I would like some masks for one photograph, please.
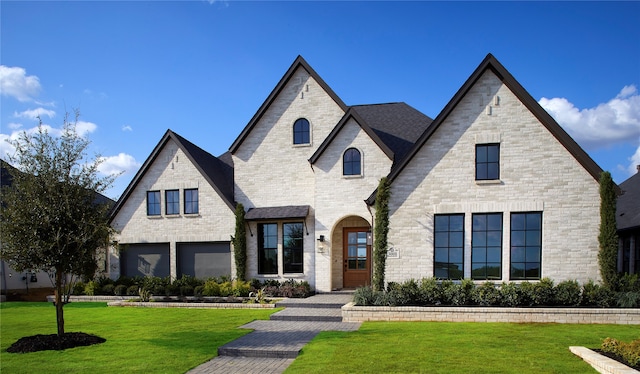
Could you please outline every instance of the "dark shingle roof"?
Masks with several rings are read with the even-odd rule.
[[[619,186],[624,193],[617,198],[616,220],[618,230],[622,230],[640,227],[640,172],[638,172],[622,183]]]
[[[432,119],[404,102],[396,103],[368,105],[360,105],[352,107],[360,116],[374,131],[383,143],[393,151],[394,155],[394,161],[397,162],[402,159],[411,148],[415,142],[432,122]]]
[[[245,219],[253,221],[262,220],[271,220],[295,218],[305,218],[308,214],[310,206],[306,205],[301,206],[283,206],[271,207],[251,208],[245,215]]]

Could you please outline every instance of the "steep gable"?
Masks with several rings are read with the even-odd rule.
[[[304,69],[328,94],[343,111],[347,111],[347,106],[305,60],[299,55],[290,67],[251,119],[247,125],[233,143],[229,149],[232,154],[234,154],[257,124],[262,118],[265,113],[280,94],[284,88],[288,85],[297,70],[300,68]]]
[[[221,198],[228,207],[233,211],[235,208],[233,197],[233,171],[232,160],[225,155],[221,156],[225,161],[218,158],[203,150],[171,130],[167,130],[165,134],[144,163],[130,183],[114,207],[110,220],[112,221],[116,216],[129,197],[133,192],[168,142],[173,140]]]
[[[640,172],[638,172],[622,183],[619,186],[623,193],[618,198],[616,216],[618,230],[625,230],[640,227]]]

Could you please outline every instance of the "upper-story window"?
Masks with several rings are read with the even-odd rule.
[[[293,126],[293,144],[310,144],[310,125],[308,120],[304,118],[299,118],[301,119],[296,120]]]
[[[361,156],[360,151],[354,148],[349,148],[344,152],[343,159],[343,175],[348,176],[357,175],[361,175]]]
[[[160,191],[147,191],[147,215],[152,216],[156,216],[161,214],[161,210]]]
[[[199,213],[199,208],[198,189],[184,189],[184,214],[195,214]]]
[[[496,180],[500,179],[500,144],[478,144],[476,147],[476,180]]]
[[[180,213],[179,190],[165,190],[165,211],[167,215],[176,215]]]

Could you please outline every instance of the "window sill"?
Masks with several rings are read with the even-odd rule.
[[[498,179],[494,180],[475,180],[476,185],[500,185],[504,184],[502,180]]]
[[[361,174],[357,174],[359,175],[343,175],[342,178],[345,179],[359,179],[363,178],[363,175]]]
[[[147,218],[150,219],[159,220],[157,219],[161,219],[164,217],[161,215],[147,215]]]
[[[301,278],[305,277],[305,274],[303,273],[285,273],[282,275],[288,278]]]
[[[188,213],[190,214],[185,213],[184,216],[186,218],[197,218],[201,217],[199,213]]]
[[[170,219],[173,218],[181,218],[181,215],[179,214],[173,214],[169,215],[165,215],[165,217]]]
[[[310,143],[305,143],[303,144],[292,144],[292,147],[297,148],[311,147],[313,145]]]

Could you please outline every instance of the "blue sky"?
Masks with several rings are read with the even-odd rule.
[[[404,101],[434,119],[486,55],[491,52],[576,140],[619,183],[631,176],[640,157],[640,2],[264,2],[230,1],[148,2],[0,1],[0,158],[13,150],[4,140],[35,127],[37,113],[55,133],[66,112],[81,111],[79,129],[92,141],[91,150],[105,157],[104,172],[124,171],[107,195],[117,199],[168,128],[215,155],[224,154],[297,56],[301,55],[348,105]]]

